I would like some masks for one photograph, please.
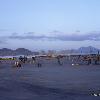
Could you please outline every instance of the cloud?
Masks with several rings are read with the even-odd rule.
[[[100,33],[98,32],[92,32],[85,34],[74,34],[76,33],[72,34],[64,34],[61,32],[57,32],[56,30],[56,34],[52,35],[41,35],[43,34],[39,35],[34,34],[30,33],[32,34],[29,33],[28,35],[28,33],[25,35],[18,36],[20,35],[13,35],[8,37],[11,39],[21,39],[19,40],[24,39],[41,40],[54,40],[69,41],[83,41],[87,40],[100,41]]]
[[[56,39],[64,41],[84,41],[88,40],[92,41],[90,40],[95,41],[100,41],[100,33],[89,33],[85,34],[78,34],[64,35],[60,35],[56,36]]]
[[[48,38],[46,37],[41,35],[39,36],[32,36],[34,35],[28,36],[29,35],[25,36],[9,36],[9,39],[18,39],[20,40],[27,39],[37,40],[40,39],[38,40],[43,39]]]
[[[100,32],[91,32],[84,34],[79,33],[81,34],[74,33],[72,34],[68,34],[61,32],[57,31],[53,31],[52,34],[47,35],[49,34],[44,35],[42,34],[37,34],[33,32],[26,33],[22,35],[18,35],[17,33],[13,33],[12,35],[4,37],[1,39],[5,38],[6,39],[10,39],[25,40],[25,39],[32,40],[41,40],[56,41],[58,40],[63,41],[84,41],[88,40],[92,41],[90,40],[95,41],[100,41]]]
[[[13,32],[11,36],[17,36],[19,34],[15,32],[14,34]]]
[[[27,32],[29,33],[24,33],[24,35],[32,35],[36,33],[34,32]]]

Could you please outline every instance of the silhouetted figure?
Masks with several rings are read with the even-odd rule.
[[[90,57],[88,60],[88,64],[89,66],[92,62]]]
[[[39,56],[36,60],[37,65],[38,67],[42,67],[42,58],[39,58]]]
[[[22,63],[23,61],[23,57],[21,56],[20,55],[19,59]]]
[[[27,60],[27,57],[24,56],[23,60],[24,64]]]
[[[96,66],[98,63],[97,59],[94,59],[96,60],[94,61]]]
[[[36,62],[36,58],[34,57],[32,57],[32,63],[35,63]]]
[[[42,64],[40,63],[38,63],[38,67],[42,67]]]
[[[60,56],[57,56],[57,61],[59,65],[63,65],[62,64],[60,60]]]
[[[15,67],[21,67],[21,63],[17,61],[15,63]]]
[[[99,56],[96,56],[94,61],[95,65],[98,65],[99,61]]]

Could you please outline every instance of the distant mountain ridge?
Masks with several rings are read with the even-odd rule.
[[[38,53],[40,52],[33,52],[27,49],[23,48],[19,48],[15,50],[10,49],[6,48],[2,48],[4,49],[0,49],[0,56],[10,56],[23,55],[27,55],[25,56],[30,55],[40,54]],[[86,47],[81,47],[78,49],[64,50],[61,51],[61,53],[66,54],[96,54],[100,52],[100,49],[90,46]]]
[[[33,53],[33,52],[27,49],[23,48],[19,48],[15,50],[13,50],[6,48],[2,48],[4,49],[0,49],[0,56],[8,56],[21,55],[32,55]]]
[[[81,47],[77,49],[64,50],[60,51],[61,54],[98,54],[100,51],[100,49],[90,46],[86,47]]]
[[[90,46],[86,47],[80,47],[78,50],[79,53],[94,53],[94,54],[99,52],[100,50],[100,49]]]

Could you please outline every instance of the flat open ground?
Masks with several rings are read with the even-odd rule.
[[[86,65],[72,66],[70,61],[63,60],[63,65],[61,66],[58,64],[56,60],[46,60],[48,61],[43,61],[42,67],[40,68],[39,69],[36,65],[30,64],[23,64],[21,68],[13,68],[11,64],[0,64],[0,100],[100,100],[100,95],[99,97],[95,97],[90,94],[93,93],[100,93],[100,65]]]

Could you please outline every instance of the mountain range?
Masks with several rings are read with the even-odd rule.
[[[86,47],[80,47],[78,50],[79,53],[90,53],[93,54],[91,53],[95,54],[99,52],[100,50],[100,49],[90,46]]]
[[[10,49],[6,48],[2,48],[4,49],[0,49],[0,56],[9,56],[22,55],[34,55],[39,54],[38,50],[37,52],[33,52],[27,49],[23,48],[19,48],[15,50]],[[81,54],[87,54],[92,53],[90,54],[95,54],[99,53],[100,49],[90,46],[86,47],[81,47],[78,49],[64,50],[60,51],[64,53],[62,54],[66,54],[71,53],[69,54],[73,53],[71,54],[75,53],[78,54],[76,53]]]
[[[77,49],[65,50],[61,51],[62,54],[98,54],[100,51],[100,49],[90,46],[86,47],[81,47]]]
[[[23,48],[19,48],[15,50],[10,49],[6,48],[2,48],[4,49],[0,49],[0,56],[9,56],[22,55],[29,55],[38,54],[38,52],[33,52],[27,49]]]

